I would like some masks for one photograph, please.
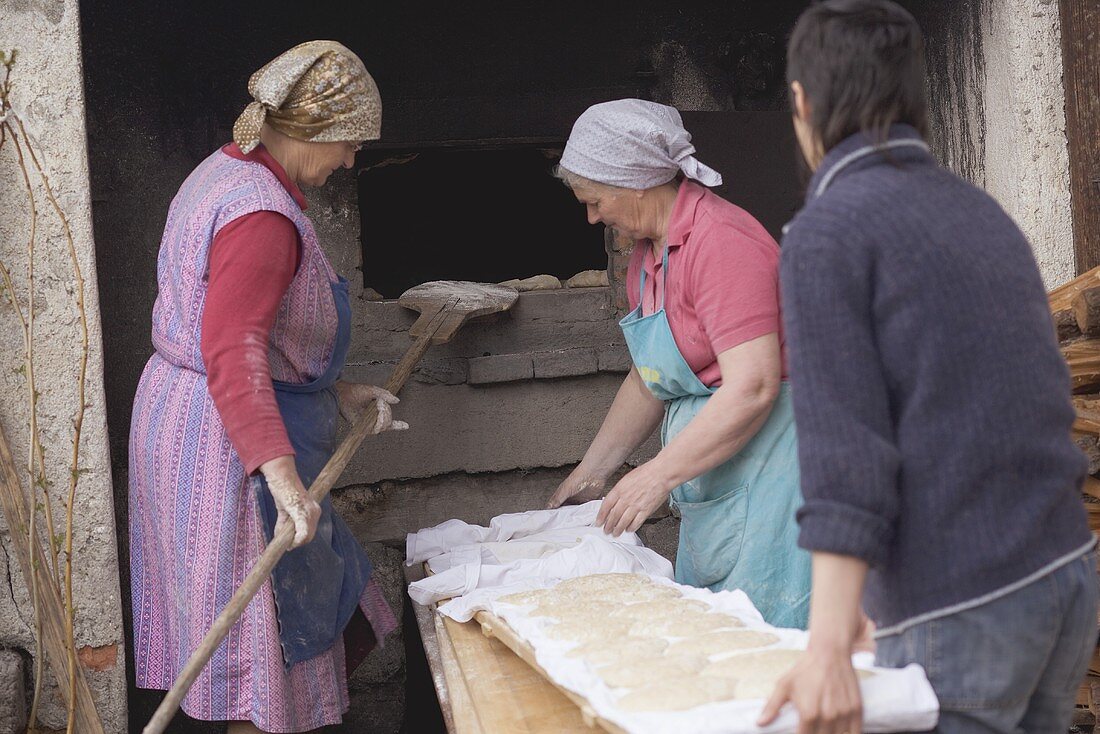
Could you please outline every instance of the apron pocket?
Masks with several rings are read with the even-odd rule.
[[[677,498],[675,502],[681,514],[681,549],[687,551],[693,571],[694,583],[700,586],[711,586],[720,582],[730,575],[738,561],[743,543],[748,503],[749,484],[743,484],[714,499],[701,502],[684,502]]]

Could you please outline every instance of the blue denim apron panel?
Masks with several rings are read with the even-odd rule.
[[[713,590],[743,589],[769,623],[778,626],[806,628],[810,593],[810,554],[797,547],[798,528],[794,515],[801,503],[797,446],[789,384],[784,382],[765,424],[738,453],[719,466],[673,489],[669,502],[680,511],[681,525],[676,567],[677,582]],[[676,344],[664,309],[666,287],[654,314],[643,316],[641,305],[619,322],[634,363],[646,387],[667,405],[661,433],[664,447],[695,417],[715,391],[701,382],[687,363]],[[668,247],[662,255],[662,279],[667,288]],[[645,293],[645,267],[640,272],[639,296]]]
[[[284,555],[273,571],[272,580],[282,651],[286,667],[311,658],[331,648],[341,637],[358,604],[372,572],[370,561],[348,527],[335,512],[328,496],[320,503],[321,513],[315,537],[311,542]],[[296,468],[304,485],[309,488],[336,449],[338,402],[334,386],[344,365],[350,343],[351,315],[347,281],[341,278],[331,286],[338,316],[338,327],[331,361],[326,372],[309,384],[274,383],[277,403],[295,453]],[[261,474],[255,488],[266,537],[271,542],[277,517],[277,508]]]

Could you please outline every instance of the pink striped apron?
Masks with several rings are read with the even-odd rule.
[[[218,151],[201,163],[182,185],[170,208],[158,260],[158,296],[153,313],[154,354],[144,370],[135,399],[130,438],[130,547],[136,678],[138,687],[166,690],[265,547],[264,530],[255,495],[257,479],[247,477],[208,392],[200,348],[208,250],[220,228],[239,217],[260,210],[278,211],[296,224],[303,248],[300,267],[283,300],[270,336],[269,363],[273,379],[286,383],[310,383],[329,371],[339,321],[331,287],[337,279],[317,241],[312,224],[277,179],[263,164],[238,160]],[[184,699],[182,709],[193,718],[218,721],[249,720],[266,732],[302,732],[337,723],[349,706],[343,641],[339,641],[327,651],[286,668],[281,648],[274,596],[269,582],[263,587]],[[397,625],[373,578],[363,592],[359,603],[379,642]]]

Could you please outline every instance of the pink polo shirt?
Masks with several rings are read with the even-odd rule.
[[[665,309],[672,333],[681,354],[703,384],[716,388],[722,381],[716,354],[769,333],[779,333],[783,379],[787,377],[786,355],[781,325],[778,274],[780,248],[761,224],[747,212],[691,180],[682,182],[669,222],[669,279]],[[638,240],[627,273],[627,291],[631,309],[637,308],[639,268],[645,267],[646,276],[643,315],[653,314],[659,302],[659,289],[662,279],[660,258],[654,258],[650,240]]]

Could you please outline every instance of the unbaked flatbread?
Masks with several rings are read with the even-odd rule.
[[[778,641],[779,637],[771,633],[748,630],[721,630],[690,638],[682,639],[672,643],[669,647],[668,654],[701,654],[713,657],[722,654],[768,646]]]
[[[704,671],[704,675],[721,677],[737,681],[736,699],[768,698],[779,679],[794,666],[804,653],[799,650],[779,649],[739,654],[713,662]]]
[[[741,627],[744,623],[730,615],[719,612],[681,612],[674,615],[658,617],[634,621],[630,628],[630,634],[643,637],[691,638],[722,629]]]
[[[611,612],[611,616],[635,620],[653,619],[693,612],[704,612],[711,608],[705,602],[681,598],[666,598],[662,599],[652,600],[619,606]]]
[[[623,605],[663,599],[681,599],[680,593],[675,589],[655,584],[651,584],[647,586],[612,588],[586,594],[597,597],[601,600],[614,602],[621,606]]]
[[[667,680],[635,689],[618,699],[615,704],[623,711],[635,712],[682,711],[713,702],[732,699],[736,691],[736,682],[729,678],[693,676]]]
[[[540,602],[536,608],[528,614],[532,617],[550,616],[563,621],[575,620],[582,621],[597,622],[608,617],[617,610],[622,608],[621,604],[611,602],[600,599],[576,600],[562,600],[558,598],[552,598]]]
[[[586,620],[576,620],[559,622],[546,629],[546,635],[554,639],[573,641],[582,643],[624,637],[628,634],[630,624],[624,620],[610,619],[604,619],[599,624]]]
[[[630,664],[611,664],[598,670],[597,675],[609,686],[615,688],[638,688],[663,681],[694,676],[707,665],[707,659],[700,655],[684,655],[672,657],[663,656],[634,661]]]
[[[566,653],[567,657],[578,657],[594,667],[606,665],[629,665],[641,660],[660,656],[668,646],[668,641],[658,638],[637,638],[628,636],[623,638],[599,640],[580,645]]]
[[[577,591],[593,593],[614,589],[638,589],[655,585],[646,576],[630,573],[610,573],[608,574],[595,574],[563,580],[554,587],[556,591]]]

